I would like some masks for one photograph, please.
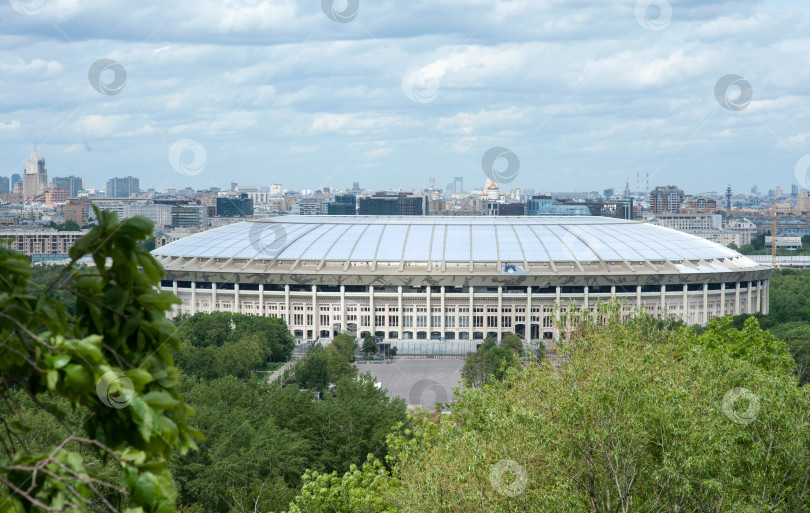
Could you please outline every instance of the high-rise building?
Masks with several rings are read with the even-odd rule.
[[[358,191],[362,190],[360,188],[359,182],[353,182],[353,185],[352,190],[354,191]]]
[[[359,199],[358,215],[426,215],[426,211],[428,203],[424,196],[414,195],[410,195],[406,193],[391,194],[383,193],[377,193],[373,196]]]
[[[0,194],[8,194],[11,192],[9,182],[9,177],[0,177]]]
[[[238,196],[225,196],[217,197],[216,202],[216,212],[218,217],[249,217],[253,215],[254,206],[253,201],[248,195],[243,193]]]
[[[69,191],[68,193],[70,198],[74,198],[78,196],[78,192],[84,188],[82,179],[74,176],[67,177],[53,177],[53,183],[56,189],[64,189]]]
[[[356,207],[357,203],[355,194],[339,194],[335,196],[335,201],[328,204],[328,215],[356,215]]]
[[[794,184],[792,184],[791,187],[791,196],[795,198],[798,195],[799,191],[798,185]]]
[[[757,185],[753,185],[751,188],[751,194],[757,195],[758,193],[758,187]]]
[[[605,199],[609,199],[613,196],[615,191],[614,190],[613,188],[608,188],[610,189],[605,189],[603,192]]]
[[[675,186],[658,186],[651,191],[650,198],[651,209],[655,214],[664,213],[678,213],[684,200],[684,192]]]
[[[783,191],[781,187],[782,186],[776,186],[774,193],[776,198],[780,198],[783,197]]]
[[[798,198],[797,209],[802,212],[810,212],[810,191],[803,191],[798,194]]]
[[[122,198],[131,197],[137,195],[139,191],[139,179],[131,176],[128,176],[123,178],[113,177],[107,182],[106,195],[108,197],[115,197]]]
[[[449,191],[453,194],[461,194],[464,192],[463,177],[454,177],[453,182],[453,187],[452,191]]]
[[[80,226],[88,225],[91,208],[90,210],[90,201],[85,198],[74,200],[69,200],[67,204],[64,207],[64,217],[65,221],[73,221]]]
[[[15,184],[17,183],[21,183],[22,181],[21,175],[17,173],[15,173],[11,175],[11,180],[9,185],[10,191],[11,192],[13,192]]]
[[[48,183],[47,176],[47,171],[45,167],[45,158],[40,158],[36,146],[30,159],[27,160],[22,182],[23,182],[22,190],[24,198],[33,198],[45,192]]]

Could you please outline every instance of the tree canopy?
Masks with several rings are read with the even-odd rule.
[[[165,314],[177,300],[172,294],[154,290],[164,273],[159,263],[136,243],[152,234],[152,222],[138,217],[119,222],[115,213],[96,211],[98,226],[80,239],[70,251],[72,264],[64,268],[47,289],[36,295],[27,290],[32,272],[28,258],[0,246],[0,363],[0,396],[2,400],[0,447],[0,499],[3,509],[22,512],[70,509],[116,511],[120,509],[107,495],[123,492],[126,507],[145,512],[173,512],[176,494],[168,466],[173,451],[184,455],[202,436],[186,424],[192,411],[184,402],[178,390],[180,372],[172,363],[171,350],[180,346],[176,330]],[[39,418],[39,426],[56,423],[68,434],[33,445],[31,416]],[[100,469],[89,466],[88,451],[115,465],[117,477],[102,475]],[[49,293],[57,289],[75,301],[75,314],[70,315],[63,304]],[[92,256],[95,268],[78,268],[74,263],[83,256]],[[30,402],[19,401],[25,395]]]

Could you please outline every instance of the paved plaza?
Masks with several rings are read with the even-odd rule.
[[[453,388],[463,386],[459,383],[462,379],[460,372],[465,359],[420,358],[422,359],[397,359],[392,363],[357,363],[360,372],[370,372],[390,395],[402,397],[407,403],[410,408],[422,407],[433,410],[437,402],[443,404],[453,402]]]

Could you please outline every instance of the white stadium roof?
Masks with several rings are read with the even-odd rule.
[[[666,262],[677,265],[687,261],[711,261],[715,271],[732,270],[720,268],[728,265],[735,270],[762,267],[733,250],[697,236],[645,223],[600,217],[544,217],[338,216],[282,216],[270,218],[253,219],[188,236],[152,251],[156,256],[171,259],[225,260],[315,262],[396,262],[401,265],[411,262],[451,263],[472,262],[522,263],[545,262]]]

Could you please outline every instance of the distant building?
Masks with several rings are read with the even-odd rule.
[[[605,199],[609,199],[613,196],[615,192],[613,188],[608,188],[610,189],[605,189],[603,192]]]
[[[591,212],[587,204],[578,203],[558,204],[551,196],[545,195],[536,195],[526,201],[526,215],[531,216],[590,216]]]
[[[712,230],[718,230],[722,228],[722,214],[662,214],[648,219],[648,223],[682,231],[690,232]]]
[[[10,249],[17,250],[28,256],[67,256],[70,248],[74,245],[77,240],[87,233],[87,230],[81,231],[62,231],[50,230],[46,231],[38,230],[32,231],[8,231],[0,233],[0,239],[10,239],[10,242],[5,243]]]
[[[699,197],[694,199],[688,204],[686,208],[688,211],[704,213],[716,213],[717,209],[717,204],[716,200],[702,197]]]
[[[452,194],[461,194],[464,192],[463,177],[454,177]]]
[[[127,198],[137,195],[140,190],[139,187],[139,179],[131,176],[128,176],[123,178],[113,177],[107,182],[106,197]]]
[[[20,183],[22,183],[22,179],[20,174],[15,173],[13,174],[12,174],[10,178],[11,178],[9,186],[10,193],[14,191],[15,184]]]
[[[417,195],[410,195],[406,193],[391,194],[383,193],[377,193],[373,196],[360,198],[358,211],[358,215],[426,215],[427,201],[425,197]]]
[[[47,177],[47,171],[45,167],[45,159],[40,157],[36,148],[35,148],[31,158],[27,160],[22,182],[22,193],[25,198],[33,198],[42,194],[46,191],[48,182]]]
[[[803,191],[798,194],[797,203],[797,209],[803,213],[810,212],[810,191]]]
[[[282,191],[282,186],[279,184],[271,184],[269,188],[269,193],[274,196],[278,196],[282,195],[283,189]]]
[[[9,177],[0,177],[0,194],[9,194],[11,191],[10,186],[10,182]]]
[[[307,198],[303,198],[299,200],[294,204],[293,209],[298,212],[293,212],[302,215],[321,215],[324,207],[324,202],[318,198],[309,197]]]
[[[502,216],[524,216],[526,213],[526,207],[525,203],[498,203],[497,206],[497,215]]]
[[[527,200],[526,204],[527,210],[527,215],[534,216],[542,215],[546,208],[555,204],[554,199],[550,196],[540,195],[536,195]]]
[[[335,201],[328,204],[328,215],[356,215],[357,211],[357,197],[353,194],[339,194],[334,197]]]
[[[78,192],[84,188],[83,179],[73,176],[67,177],[54,177],[53,182],[54,188],[67,190],[70,198],[75,198],[78,196]]]
[[[802,247],[801,237],[795,236],[776,236],[776,247],[789,250],[794,250],[798,249]],[[765,248],[771,248],[773,243],[774,238],[770,236],[765,236]]]
[[[216,204],[217,208],[216,212],[218,217],[252,217],[254,208],[253,201],[245,193],[238,196],[227,196],[217,197],[217,201]]]
[[[632,198],[625,198],[616,200],[601,202],[586,202],[582,203],[568,202],[562,204],[568,206],[579,206],[583,205],[588,208],[591,216],[611,217],[612,218],[632,220],[634,217],[633,213],[634,207]]]
[[[87,225],[89,221],[91,207],[90,206],[90,201],[86,199],[80,199],[76,200],[69,200],[67,204],[64,207],[64,221],[73,221],[81,227]]]
[[[678,213],[681,207],[684,199],[684,192],[680,189],[674,186],[658,186],[651,191],[650,196],[651,211],[656,214],[665,213]]]

